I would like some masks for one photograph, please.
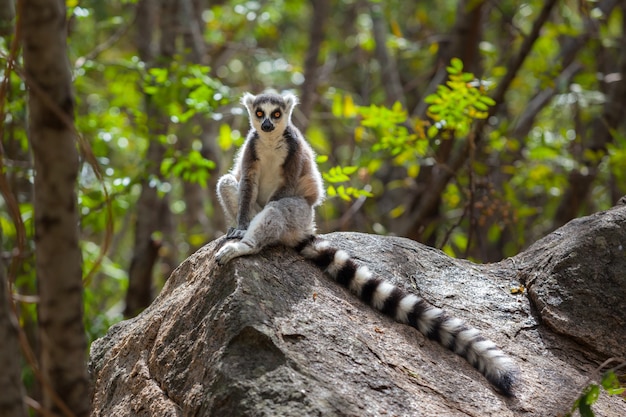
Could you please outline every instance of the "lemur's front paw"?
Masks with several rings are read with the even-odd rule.
[[[224,265],[237,256],[236,243],[228,243],[218,250],[215,256],[216,262],[217,260],[218,265],[222,266]]]
[[[244,237],[246,230],[236,228],[232,227],[229,227],[229,228],[226,235],[226,239],[241,239]]]
[[[218,265],[222,266],[229,262],[233,259],[238,257],[252,254],[258,252],[258,249],[256,249],[255,245],[250,242],[245,242],[240,241],[234,242],[226,242],[218,251],[215,256]]]

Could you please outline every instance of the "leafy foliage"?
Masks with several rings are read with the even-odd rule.
[[[187,122],[194,116],[199,114],[210,115],[219,107],[228,103],[229,91],[222,83],[209,75],[210,67],[197,64],[186,64],[181,57],[176,57],[170,64],[169,68],[155,67],[148,69],[143,78],[143,92],[151,97],[169,116],[170,122],[177,124],[183,124]]]
[[[428,113],[435,123],[427,131],[428,137],[433,138],[441,131],[452,131],[459,136],[465,136],[469,133],[472,122],[477,119],[484,119],[488,117],[488,107],[496,104],[494,100],[486,94],[486,87],[492,82],[479,80],[471,73],[463,72],[463,62],[457,58],[453,58],[447,69],[450,78],[445,85],[439,85],[436,93],[426,96],[424,101],[429,104]]]
[[[173,176],[184,180],[191,183],[197,183],[205,187],[207,186],[207,181],[211,174],[211,171],[215,169],[216,165],[214,162],[203,157],[199,151],[193,149],[184,154],[179,152],[175,157],[165,158],[161,164],[161,173],[166,176]]]
[[[329,169],[327,172],[323,172],[323,179],[330,184],[327,189],[328,195],[331,197],[337,196],[346,201],[351,201],[352,198],[373,197],[372,193],[364,189],[359,189],[354,187],[341,185],[335,186],[338,184],[351,181],[350,175],[354,174],[359,168],[355,166],[344,166],[346,167],[336,166]]]
[[[602,388],[608,395],[620,395],[626,392],[626,388],[620,382],[616,374],[612,369],[603,374],[601,379],[600,384],[591,383],[584,389],[582,394],[574,403],[570,412],[566,414],[566,417],[571,417],[575,411],[578,411],[582,417],[594,417],[595,415],[592,409],[592,405],[597,402]]]

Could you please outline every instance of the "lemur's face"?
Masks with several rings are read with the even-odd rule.
[[[276,94],[261,94],[256,96],[246,93],[241,100],[248,110],[251,126],[258,132],[264,132],[268,133],[277,129],[282,132],[288,123],[294,106],[296,102],[295,96],[289,94],[284,97]]]

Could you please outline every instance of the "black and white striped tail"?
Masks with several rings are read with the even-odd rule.
[[[410,325],[429,338],[436,341],[464,358],[477,369],[504,395],[513,396],[513,386],[518,372],[515,363],[491,341],[484,338],[476,329],[468,327],[459,319],[449,317],[443,310],[432,306],[419,297],[404,290],[380,278],[374,277],[367,267],[357,265],[345,251],[330,246],[329,242],[312,236],[298,245],[295,249],[307,259],[310,260],[327,273],[340,284],[348,289],[363,301],[399,322]]]

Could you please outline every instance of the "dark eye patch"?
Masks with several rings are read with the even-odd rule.
[[[281,117],[282,115],[281,111],[278,109],[277,109],[273,111],[272,116],[275,119],[277,119]]]
[[[262,118],[264,116],[264,112],[260,109],[257,109],[255,113],[258,118]]]

